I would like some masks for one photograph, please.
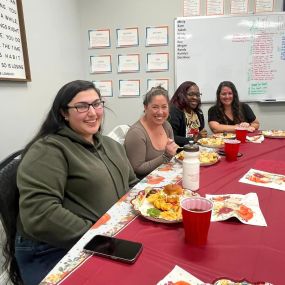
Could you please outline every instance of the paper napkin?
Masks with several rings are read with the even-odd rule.
[[[221,278],[217,279],[211,283],[206,283],[201,281],[191,274],[180,267],[176,265],[170,273],[165,276],[162,280],[157,283],[157,285],[174,285],[179,284],[188,285],[186,284],[193,285],[273,285],[273,284],[266,282],[251,283],[244,280],[236,281],[234,281],[229,278]]]
[[[162,280],[157,283],[157,285],[166,285],[178,283],[183,281],[185,285],[187,284],[196,285],[211,285],[207,283],[205,283],[195,277],[191,274],[180,267],[176,265],[171,272],[166,275]]]
[[[206,195],[206,198],[210,199],[213,203],[213,209],[211,219],[212,222],[219,221],[223,221],[228,219],[232,217],[236,217],[240,221],[245,224],[260,226],[267,226],[265,219],[260,209],[259,204],[258,197],[256,193],[249,193],[245,195],[237,194],[212,195]]]
[[[279,190],[285,191],[285,176],[280,174],[272,173],[254,169],[251,169],[238,181],[244,183],[258,186],[271,188]]]
[[[262,143],[264,140],[264,136],[262,135],[257,135],[255,136],[247,136],[246,138],[248,142],[257,143]]]

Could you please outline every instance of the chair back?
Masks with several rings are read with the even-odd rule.
[[[6,260],[4,264],[5,269],[8,271],[11,281],[15,284],[22,284],[19,271],[15,257],[14,252],[15,254],[15,239],[17,228],[17,220],[19,209],[19,193],[16,182],[17,170],[20,160],[19,158],[18,158],[22,151],[21,150],[12,154],[2,161],[0,163],[0,216],[6,236],[6,240],[4,244],[3,250],[3,254]]]
[[[125,125],[119,125],[115,127],[107,136],[111,137],[113,139],[118,142],[122,144],[124,143],[125,137],[130,127],[131,126]]]

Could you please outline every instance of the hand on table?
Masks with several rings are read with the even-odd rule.
[[[246,129],[250,132],[254,132],[256,129],[252,126],[250,126]]]
[[[247,129],[248,132],[254,132],[255,130],[255,128],[248,123],[247,122],[243,122],[239,124],[239,128],[240,127]]]
[[[251,125],[249,123],[245,122],[241,122],[239,125],[240,126],[238,127],[247,128]]]
[[[199,133],[199,136],[202,138],[206,138],[207,136],[207,130],[206,129],[202,129]]]
[[[165,152],[170,155],[173,156],[175,155],[177,150],[178,146],[174,141],[173,139],[168,139],[165,149]]]

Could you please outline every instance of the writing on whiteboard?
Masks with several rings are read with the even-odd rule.
[[[285,12],[260,15],[204,17],[178,18],[175,21],[175,65],[176,89],[182,82],[190,80],[196,82],[199,86],[203,94],[202,102],[214,102],[216,97],[215,93],[220,82],[227,80],[234,82],[237,87],[241,101],[258,101],[266,99],[280,99],[284,98],[285,82],[284,78],[285,70]]]

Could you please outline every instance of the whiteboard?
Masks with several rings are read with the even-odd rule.
[[[187,18],[183,17],[175,19],[175,78],[176,88],[184,81],[194,81],[199,87],[202,94],[202,102],[214,102],[216,99],[216,91],[220,82],[225,81],[231,81],[236,85],[239,95],[241,101],[251,102],[260,101],[270,102],[271,101],[285,101],[285,13],[281,13],[239,16],[228,16],[210,17],[208,16]]]

